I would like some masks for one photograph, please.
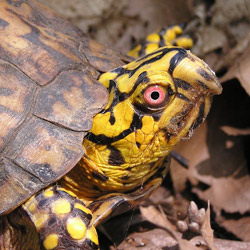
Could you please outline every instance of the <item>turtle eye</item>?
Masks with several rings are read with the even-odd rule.
[[[155,85],[154,86],[150,86],[145,90],[144,95],[144,99],[147,104],[152,107],[156,107],[161,106],[164,102],[165,104],[166,98],[167,100],[166,92],[165,88],[160,87],[162,86]]]

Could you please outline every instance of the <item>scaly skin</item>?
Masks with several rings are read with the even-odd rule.
[[[0,245],[8,249],[43,249],[47,250],[54,249],[98,249],[98,240],[95,228],[102,221],[121,203],[127,202],[132,205],[150,195],[160,184],[167,170],[166,165],[162,163],[180,139],[189,138],[194,130],[205,118],[210,108],[212,95],[221,93],[221,88],[214,74],[206,64],[186,50],[176,47],[163,47],[149,54],[152,49],[160,47],[163,33],[148,36],[146,45],[142,48],[134,50],[134,56],[145,53],[147,55],[129,64],[102,75],[99,80],[109,91],[109,100],[105,109],[94,117],[92,128],[84,139],[83,146],[85,153],[78,165],[74,168],[55,185],[47,188],[31,198],[21,206],[34,224],[35,230],[27,230],[23,237],[20,232],[22,227],[29,228],[27,219],[20,222],[15,213],[9,215],[5,233],[0,239]],[[190,41],[185,38],[176,38],[181,32],[177,25],[165,30],[166,36],[164,41],[172,44],[183,41],[188,48]],[[12,237],[4,244],[11,230],[16,240]],[[36,229],[41,244],[38,244],[37,236],[33,236]],[[158,98],[163,95],[163,100],[158,102]],[[148,42],[153,42],[151,46]]]
[[[155,33],[149,34],[144,41],[139,44],[133,49],[128,53],[128,55],[135,58],[148,54],[161,47],[166,46],[171,46],[173,45],[182,47],[186,49],[189,49],[193,47],[193,40],[187,35],[183,35],[183,28],[179,25],[172,25],[161,29],[159,32]]]

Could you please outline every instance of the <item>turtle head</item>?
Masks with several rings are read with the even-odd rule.
[[[108,90],[110,94],[108,103],[105,109],[94,117],[93,126],[89,132],[84,143],[87,156],[97,163],[105,174],[110,178],[109,173],[113,171],[117,182],[123,178],[132,185],[137,180],[153,175],[152,165],[161,158],[169,154],[175,144],[181,139],[190,137],[193,131],[205,118],[209,111],[213,94],[221,94],[222,88],[212,70],[201,60],[184,49],[176,47],[163,47],[143,57],[124,66],[102,75],[99,80]],[[134,178],[132,174],[127,169],[134,169]],[[118,169],[121,173],[119,177]]]

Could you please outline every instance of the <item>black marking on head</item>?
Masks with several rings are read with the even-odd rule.
[[[123,176],[120,178],[123,180],[127,180],[131,177],[127,175]]]
[[[140,148],[141,144],[138,142],[136,142],[136,145],[138,149]]]
[[[142,41],[140,45],[141,45],[141,49],[139,51],[138,56],[140,57],[146,54],[145,53],[145,52],[147,44],[148,44],[147,41]]]
[[[92,188],[90,189],[95,190],[101,192],[103,190],[99,190],[101,189],[96,185],[92,185]],[[93,211],[92,210],[92,212],[93,212]]]
[[[152,116],[154,120],[155,122],[156,120],[156,122],[160,120],[162,113],[163,112],[155,112],[157,113],[153,113]]]
[[[204,118],[205,103],[203,102],[200,104],[198,116],[197,117],[193,124],[192,124],[190,128],[193,130],[196,128],[203,122]]]
[[[162,28],[159,33],[160,39],[159,46],[162,47],[167,45],[165,42],[164,37],[166,33],[166,31],[172,28],[173,26],[174,25],[169,25],[169,26]]]
[[[124,170],[131,171],[132,169],[132,167],[128,167]]]
[[[167,89],[168,95],[169,96],[171,96],[175,94],[170,85],[169,85]]]
[[[189,83],[183,80],[178,78],[175,78],[173,79],[175,84],[178,88],[183,88],[181,89],[188,90],[192,88],[192,87]]]
[[[160,35],[159,47],[162,47],[167,45],[165,42],[164,37],[163,39],[164,31],[162,34],[160,31],[159,35]]]
[[[213,81],[214,80],[214,76],[209,74],[208,72],[201,68],[199,68],[198,70],[197,68],[197,73],[201,75],[202,77],[208,81]]]
[[[110,112],[110,116],[109,121],[111,125],[114,125],[115,121],[115,117],[113,113],[114,112]]]
[[[125,163],[125,161],[120,151],[116,148],[110,145],[109,144],[108,148],[110,151],[109,160],[108,158],[108,163],[113,166],[119,166]]]
[[[205,85],[202,81],[198,80],[197,82],[206,90],[210,89],[206,86],[208,85]]]
[[[149,79],[147,77],[147,72],[145,71],[139,75],[137,80],[134,85],[132,89],[129,93],[121,93],[118,88],[117,85],[117,84],[114,80],[110,80],[109,85],[108,91],[111,92],[112,88],[114,89],[114,96],[113,101],[109,108],[108,109],[104,109],[101,113],[105,113],[110,112],[110,118],[109,122],[110,122],[112,126],[115,122],[115,118],[113,112],[114,107],[119,103],[125,100],[131,96],[134,92],[138,85],[142,83],[148,83],[149,81]]]
[[[144,83],[148,83],[150,81],[148,77],[147,76],[147,71],[143,71],[138,77],[137,80],[134,85],[132,89],[129,93],[128,95],[131,96],[134,92],[138,86],[139,84]]]
[[[148,60],[145,61],[136,68],[137,69],[132,70],[131,76],[132,75],[136,72],[136,70],[139,68],[143,66],[154,62],[161,59],[163,57],[168,53],[172,51],[178,51],[185,50],[181,48],[168,48],[164,47],[166,48],[159,49],[138,59],[137,58],[136,62],[139,62],[148,58],[148,57],[152,57]],[[154,54],[158,55],[154,57],[151,56],[156,55]]]
[[[171,76],[173,75],[173,72],[174,70],[177,66],[183,59],[187,57],[187,51],[183,49],[181,50],[179,50],[179,51],[176,55],[171,58],[169,67],[168,71]]]
[[[110,93],[113,88],[116,88],[116,82],[113,80],[109,80],[109,84],[108,89],[107,89],[109,93]]]
[[[96,171],[92,171],[91,173],[94,178],[99,180],[105,182],[109,179],[109,177],[101,173]]]
[[[179,93],[176,93],[176,97],[185,101],[190,102],[191,102],[190,99],[183,94]]]
[[[86,135],[86,139],[95,143],[99,145],[109,145],[112,143],[124,138],[131,133],[137,130],[142,128],[142,123],[141,118],[143,117],[139,116],[136,112],[134,112],[133,119],[131,124],[129,128],[123,131],[118,135],[113,137],[109,137],[103,134],[96,135],[91,132],[90,132]]]
[[[4,20],[0,18],[0,30],[2,30],[6,28],[9,24],[9,23]]]

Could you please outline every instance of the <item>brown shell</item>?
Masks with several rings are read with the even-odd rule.
[[[0,6],[0,202],[0,214],[7,213],[19,205],[34,193],[59,179],[75,166],[83,154],[82,141],[85,134],[92,126],[92,117],[103,108],[107,100],[107,93],[103,86],[96,80],[99,74],[106,71],[124,64],[119,54],[85,37],[80,30],[61,18],[57,16],[48,9],[36,1],[20,0],[2,0]]]

